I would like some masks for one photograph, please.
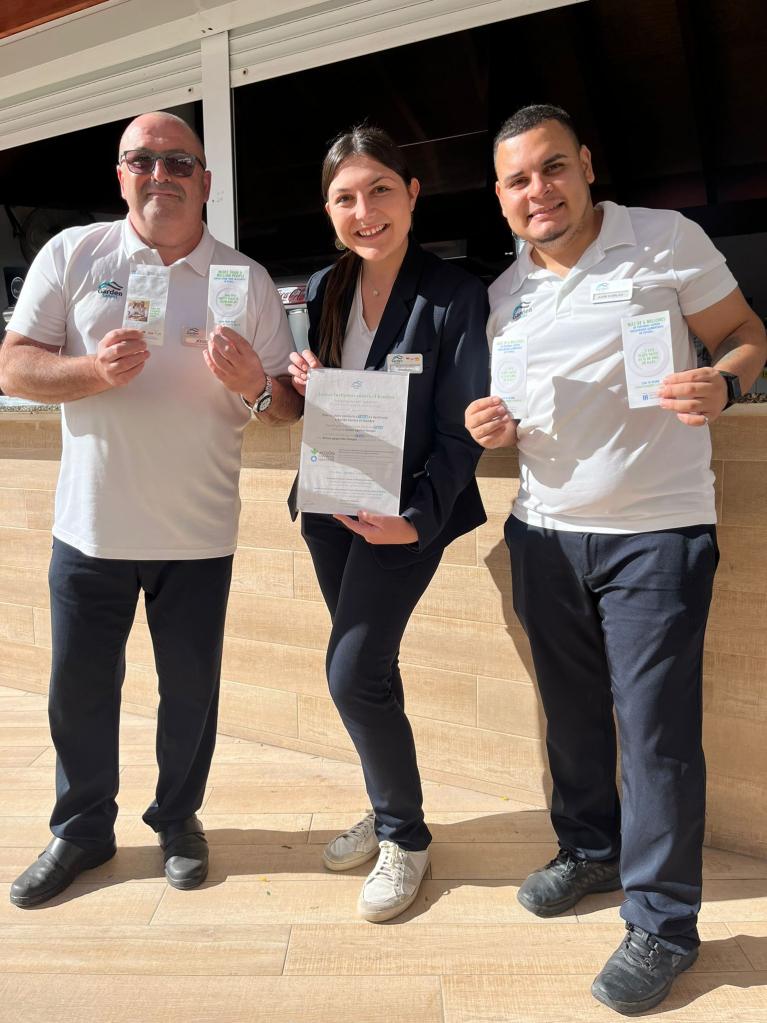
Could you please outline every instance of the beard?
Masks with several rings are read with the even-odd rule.
[[[556,242],[566,235],[572,230],[572,225],[561,228],[553,228],[542,237],[536,237],[531,240],[533,245],[544,249]]]

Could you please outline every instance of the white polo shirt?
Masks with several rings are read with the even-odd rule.
[[[634,533],[716,522],[709,430],[682,425],[673,412],[656,407],[629,409],[622,348],[621,318],[669,310],[672,333],[674,372],[695,368],[695,353],[684,316],[700,312],[729,295],[737,285],[722,256],[699,226],[674,211],[627,208],[605,201],[600,234],[564,279],[540,267],[531,260],[528,244],[524,246],[516,262],[490,286],[489,341],[511,329],[528,340],[527,415],[518,426],[520,488],[512,514],[532,525],[561,530],[609,533]],[[601,281],[631,280],[631,296],[601,305],[592,301],[592,287]]]
[[[150,346],[150,356],[141,373],[125,386],[62,404],[63,453],[55,507],[54,536],[93,557],[138,560],[186,560],[225,556],[235,551],[240,502],[238,491],[242,433],[251,416],[238,395],[230,391],[208,371],[201,348],[183,344],[187,328],[197,328],[204,339],[206,330],[208,279],[210,263],[246,265],[251,269],[246,337],[260,356],[267,374],[286,374],[293,342],[279,296],[265,269],[242,254],[216,241],[205,227],[200,243],[189,255],[171,265],[163,346]],[[60,347],[62,357],[95,354],[99,342],[109,331],[121,327],[130,270],[137,264],[162,264],[159,254],[145,245],[126,220],[64,230],[43,248],[31,266],[8,328],[41,343]]]

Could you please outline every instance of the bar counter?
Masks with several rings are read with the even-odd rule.
[[[515,454],[490,452],[481,459],[478,475],[489,522],[448,548],[439,571],[413,617],[401,653],[403,677],[423,775],[437,782],[474,788],[536,806],[545,806],[547,789],[542,714],[534,686],[530,649],[512,610],[509,567],[502,528],[519,481]],[[241,483],[242,511],[225,645],[220,722],[222,732],[340,759],[357,759],[326,691],[323,660],[329,622],[297,524],[291,523],[285,502],[297,464],[301,428],[269,429],[254,423],[245,432]],[[706,643],[704,714],[708,775],[707,842],[715,847],[767,857],[767,420],[767,405],[739,405],[711,425],[721,556]],[[49,667],[50,632],[46,575],[61,436],[58,410],[27,408],[0,409],[0,684],[45,693]],[[124,708],[151,716],[156,706],[156,679],[145,616],[141,607],[129,641]]]

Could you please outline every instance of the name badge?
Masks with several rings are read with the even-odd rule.
[[[602,281],[591,285],[591,300],[592,304],[598,304],[628,301],[631,299],[633,292],[633,279],[622,279],[616,280]]]
[[[421,374],[423,371],[423,355],[420,353],[393,353],[386,356],[386,366],[387,372],[393,373],[416,374]]]
[[[201,328],[197,327],[183,327],[182,341],[185,346],[196,347],[202,348],[207,346],[207,337]]]

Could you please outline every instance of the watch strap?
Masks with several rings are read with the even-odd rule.
[[[739,377],[735,374],[722,370],[718,370],[725,382],[727,389],[727,401],[723,410],[727,409],[737,401],[741,396],[741,391]]]
[[[244,395],[240,395],[242,401],[247,408],[255,415],[266,410],[270,406],[272,398],[272,378],[267,374],[265,374],[265,385],[263,390],[255,399],[252,403],[246,399]]]

